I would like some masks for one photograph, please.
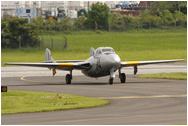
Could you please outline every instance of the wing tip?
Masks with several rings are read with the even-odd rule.
[[[3,65],[8,65],[8,63],[4,63]]]
[[[185,59],[175,59],[173,60],[178,62],[179,61],[185,61]]]

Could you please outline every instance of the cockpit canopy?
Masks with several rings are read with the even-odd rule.
[[[115,53],[114,49],[110,47],[100,47],[96,49],[96,55],[102,54],[102,53],[106,54],[110,54]]]

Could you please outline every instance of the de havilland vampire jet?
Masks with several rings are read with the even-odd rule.
[[[137,66],[140,65],[155,64],[162,63],[175,62],[180,61],[184,61],[184,59],[168,60],[164,60],[144,61],[137,61],[125,62],[121,62],[121,61],[120,57],[116,54],[113,48],[109,47],[100,47],[95,50],[93,49],[95,48],[91,47],[90,52],[90,57],[86,60],[70,60],[56,61],[52,58],[50,50],[47,47],[46,50],[45,57],[45,61],[41,63],[6,63],[3,65],[18,65],[25,66],[42,67],[46,67],[50,69],[51,70],[52,68],[53,77],[56,73],[56,69],[61,70],[71,71],[69,72],[71,73],[66,75],[66,82],[67,84],[71,84],[72,76],[72,70],[75,69],[81,70],[83,74],[90,77],[94,77],[95,78],[109,75],[110,76],[109,80],[109,84],[113,84],[113,78],[115,77],[115,73],[118,69],[119,73],[119,77],[122,84],[126,82],[126,77],[125,73],[121,73],[121,69],[124,67],[128,67],[133,66],[134,68],[134,76],[137,72]]]

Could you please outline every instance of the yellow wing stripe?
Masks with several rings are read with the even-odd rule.
[[[127,62],[127,66],[135,65],[139,65],[141,63],[139,62]]]
[[[70,67],[74,66],[73,65],[73,63],[59,63],[59,66]]]

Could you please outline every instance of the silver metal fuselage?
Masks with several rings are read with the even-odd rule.
[[[119,56],[114,52],[115,53],[106,53],[96,54],[93,56],[92,56],[85,61],[89,62],[91,64],[91,68],[87,70],[82,70],[82,73],[86,75],[86,76],[93,77],[100,77],[108,75],[110,75],[110,71],[116,72],[114,71],[118,70],[121,66],[121,61]]]

